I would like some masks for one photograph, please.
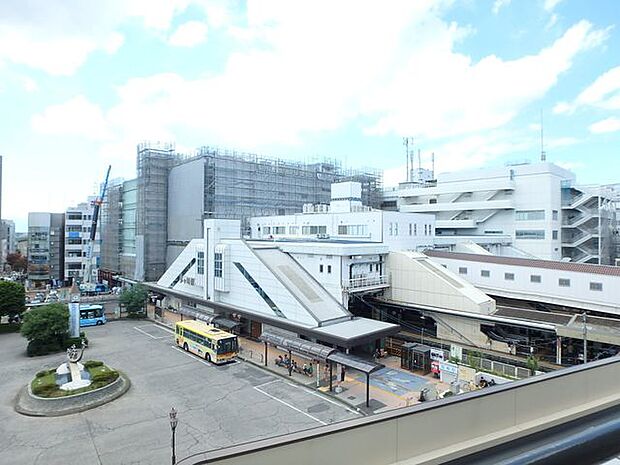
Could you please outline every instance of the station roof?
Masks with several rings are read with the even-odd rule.
[[[472,254],[431,250],[427,250],[423,253],[430,257],[489,263],[500,264],[533,268],[540,268],[557,270],[614,276],[620,276],[620,267],[605,265],[590,264],[547,260],[512,257],[507,257],[491,255]]]

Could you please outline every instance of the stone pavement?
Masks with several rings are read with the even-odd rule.
[[[334,391],[330,393],[328,380],[329,376],[324,363],[319,369],[319,377],[320,385],[317,389],[316,368],[316,362],[293,353],[292,359],[297,361],[299,367],[312,363],[314,367],[314,376],[310,377],[306,375],[293,372],[289,378],[298,383],[325,393],[365,413],[375,413],[413,405],[419,402],[420,391],[428,384],[435,384],[439,392],[447,390],[449,386],[435,378],[430,374],[425,376],[400,368],[400,358],[391,356],[379,360],[385,367],[370,375],[370,407],[366,409],[366,378],[364,374],[353,370],[346,370],[344,381],[339,381],[340,375],[335,365],[333,371],[334,378],[333,383]],[[275,364],[275,359],[280,355],[284,356],[287,352],[270,345],[268,349],[268,356],[267,365],[264,364],[264,343],[248,339],[243,337],[239,337],[241,351],[240,356],[246,360],[261,366],[281,376],[289,377],[288,370]]]

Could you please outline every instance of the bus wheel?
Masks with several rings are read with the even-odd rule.
[[[207,352],[205,352],[205,360],[209,362],[211,362],[211,358],[209,353]]]
[[[186,343],[184,343],[183,348],[185,351],[188,351],[188,344]]]
[[[97,320],[96,325],[101,325],[104,323],[102,321],[98,321]]]

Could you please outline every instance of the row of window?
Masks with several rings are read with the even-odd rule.
[[[92,227],[84,227],[77,225],[69,225],[65,227],[66,232],[90,232],[91,228]]]
[[[390,222],[389,224],[388,233],[391,236],[399,236],[399,223],[395,222],[394,223]],[[417,223],[408,223],[408,236],[418,236],[418,227]],[[424,224],[423,235],[425,236],[432,235],[433,233],[431,224]]]
[[[515,230],[515,239],[544,240],[545,238],[545,230]],[[552,239],[557,241],[558,237],[558,230],[552,230]]]
[[[603,284],[599,282],[590,282],[589,287],[591,291],[603,291]],[[571,283],[570,279],[566,278],[558,278],[558,286],[563,287],[570,287]],[[530,283],[542,283],[542,276],[533,274],[530,277]],[[510,272],[504,272],[504,279],[507,281],[515,281],[515,274]],[[480,273],[481,277],[488,278],[491,276],[490,270],[481,270]],[[459,267],[459,274],[466,275],[468,271],[467,267]]]
[[[92,215],[88,214],[83,214],[79,212],[71,212],[67,213],[66,218],[68,220],[90,220],[92,219]]]
[[[515,221],[540,221],[545,220],[545,210],[523,210],[519,211],[515,211]],[[552,210],[552,220],[557,222],[558,218],[558,210]]]
[[[338,235],[359,236],[368,236],[368,225],[338,225]]]
[[[332,270],[332,265],[327,265],[327,273],[330,274],[331,274]],[[324,266],[325,265],[321,264],[319,266],[319,272],[322,273],[324,272]]]

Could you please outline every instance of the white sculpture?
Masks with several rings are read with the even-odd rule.
[[[92,383],[88,377],[88,372],[84,371],[84,366],[79,362],[82,358],[85,347],[84,341],[83,340],[81,349],[76,348],[75,344],[67,349],[67,356],[68,362],[62,364],[56,369],[57,380],[63,380],[68,379],[69,381],[59,385],[61,390],[73,390],[88,386]]]

